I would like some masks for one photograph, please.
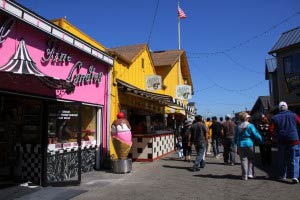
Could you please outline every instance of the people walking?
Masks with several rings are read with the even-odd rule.
[[[271,152],[272,146],[272,142],[269,132],[268,134],[269,128],[269,121],[267,117],[263,114],[262,113],[260,121],[258,122],[256,127],[262,137],[264,141],[264,143],[260,144],[259,145],[261,160],[263,166],[269,166],[271,165],[272,155],[271,156],[272,150]]]
[[[181,129],[182,144],[184,160],[185,161],[191,162],[191,158],[192,150],[191,145],[192,147],[191,140],[191,133],[190,128],[192,124],[192,120],[191,119],[188,119],[184,122],[184,126],[182,130]]]
[[[210,117],[207,117],[206,121],[205,122],[205,126],[206,124],[208,138],[207,145],[206,155],[211,155],[212,138],[212,129],[211,131],[210,127],[212,123]]]
[[[219,117],[220,123],[223,123],[223,117]]]
[[[249,178],[254,178],[254,160],[255,156],[254,149],[255,145],[254,144],[254,140],[256,140],[260,143],[264,142],[261,136],[253,124],[249,122],[250,116],[247,112],[243,112],[241,113],[240,113],[239,117],[241,121],[237,128],[236,127],[234,141],[237,146],[238,153],[240,157],[242,173],[242,178],[243,180],[247,180]]]
[[[223,154],[224,164],[228,164],[233,165],[235,164],[235,148],[234,139],[235,127],[236,127],[235,123],[231,121],[231,117],[228,113],[225,117],[225,123],[224,121],[222,125],[223,135],[223,145],[224,149]]]
[[[212,132],[212,143],[214,156],[215,158],[219,158],[219,153],[220,153],[219,149],[221,133],[222,129],[222,125],[221,123],[217,121],[217,117],[215,116],[213,117],[212,118],[212,123],[210,127],[210,129]]]
[[[178,159],[179,157],[181,159],[183,156],[183,152],[182,137],[180,136],[177,137],[176,150],[178,155]]]
[[[193,136],[193,140],[196,152],[197,153],[194,164],[193,169],[194,172],[200,170],[199,166],[205,167],[205,161],[203,158],[205,154],[207,139],[207,130],[205,125],[202,121],[203,119],[201,115],[197,115],[195,118],[196,122],[191,126],[191,133]]]
[[[292,183],[298,183],[299,173],[299,138],[297,130],[297,124],[300,125],[300,119],[298,115],[288,109],[287,103],[283,101],[279,103],[279,113],[271,118],[271,123],[269,127],[269,132],[276,138],[278,145],[278,175],[280,180],[286,180],[289,175],[292,180]]]

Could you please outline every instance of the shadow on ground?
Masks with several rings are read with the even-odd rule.
[[[164,168],[168,168],[179,169],[190,171],[194,171],[192,170],[192,166],[190,167],[176,166],[167,165],[163,165]]]
[[[197,177],[206,178],[221,179],[232,179],[241,180],[241,176],[240,175],[226,174],[222,175],[210,174],[198,174],[193,176]],[[256,176],[255,179],[258,180],[256,179],[261,180],[268,180],[268,178],[264,176]]]

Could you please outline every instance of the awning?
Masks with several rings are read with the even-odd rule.
[[[184,110],[190,114],[194,114],[194,111],[190,107],[185,105],[181,102],[178,100],[173,98],[172,96],[159,94],[143,90],[125,82],[118,79],[117,78],[118,88],[126,92],[131,95],[137,96],[148,100],[157,102],[162,105],[167,106],[172,106],[176,107],[174,108],[175,110],[177,106]]]
[[[19,43],[18,47],[15,54],[11,57],[11,58],[4,66],[0,67],[0,72],[10,73],[12,77],[14,74],[19,75],[29,76],[38,80],[48,87],[54,89],[66,90],[67,95],[68,94],[73,92],[75,88],[74,84],[68,81],[52,77],[46,75],[38,69],[34,62],[27,51],[25,41],[22,39]],[[15,76],[16,79],[19,76]]]

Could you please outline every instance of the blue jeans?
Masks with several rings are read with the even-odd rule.
[[[212,142],[213,148],[214,156],[217,156],[219,153],[219,138],[212,138]]]
[[[204,162],[203,158],[206,150],[206,143],[204,143],[206,142],[195,145],[195,149],[197,153],[197,156],[196,156],[193,168],[196,169],[198,169],[200,164],[200,162]]]
[[[279,144],[278,149],[278,156],[279,178],[283,178],[283,179],[288,177],[293,178],[297,178],[298,180],[299,174],[299,145],[292,145],[294,146]]]
[[[232,138],[225,138],[223,142],[224,151],[223,153],[224,163],[236,164],[235,163],[235,148],[234,139]]]

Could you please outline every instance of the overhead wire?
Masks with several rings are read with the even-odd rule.
[[[187,54],[192,55],[190,58],[199,58],[199,56],[203,55],[207,57],[212,56],[220,55],[232,51],[232,50],[240,48],[246,44],[263,36],[267,34],[278,27],[279,26],[285,23],[286,23],[298,15],[300,15],[300,11],[297,12],[282,20],[278,23],[272,26],[266,30],[250,38],[231,47],[220,51],[210,52],[187,52]]]
[[[157,15],[159,4],[160,0],[157,0],[156,5],[156,6],[153,19],[152,22],[152,23],[148,37],[147,43],[149,47],[150,44],[150,40],[152,35],[153,30]]]

